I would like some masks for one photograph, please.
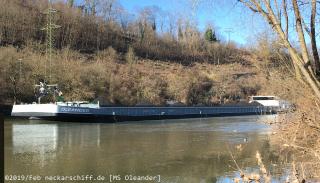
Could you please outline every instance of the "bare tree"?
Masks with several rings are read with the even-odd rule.
[[[156,29],[156,22],[157,14],[159,10],[159,8],[155,6],[150,6],[152,7],[144,7],[139,13],[139,20],[138,20],[140,36],[141,40],[140,38],[141,43],[144,40],[145,36],[149,36],[150,37],[151,35],[154,36]]]
[[[109,22],[113,20],[114,9],[116,5],[117,1],[115,0],[97,0],[97,2],[103,17]]]
[[[302,81],[308,83],[314,92],[316,96],[320,99],[320,85],[318,80],[315,74],[317,72],[319,63],[319,57],[317,51],[315,37],[315,27],[316,5],[316,0],[312,0],[312,9],[310,25],[311,29],[309,33],[312,41],[312,52],[314,57],[313,62],[315,64],[311,64],[311,59],[310,59],[306,41],[305,33],[303,29],[303,24],[305,16],[303,16],[297,0],[291,0],[293,11],[294,12],[295,30],[298,36],[298,40],[300,45],[301,51],[301,57],[299,51],[295,48],[293,46],[292,42],[289,38],[288,33],[288,24],[289,20],[288,13],[287,2],[286,0],[282,0],[281,8],[277,0],[270,2],[270,0],[238,0],[247,7],[254,12],[259,14],[264,17],[267,22],[271,25],[273,29],[277,34],[282,44],[287,48],[296,70],[296,74],[298,78]],[[285,22],[285,28],[283,28],[282,20],[286,21]],[[283,15],[281,15],[280,11],[284,11]],[[311,66],[315,66],[312,68]]]
[[[85,0],[86,12],[88,14],[90,14],[94,16],[96,15],[96,10],[97,0]]]

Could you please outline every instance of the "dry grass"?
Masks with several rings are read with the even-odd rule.
[[[132,49],[128,54],[123,55],[118,53],[111,47],[96,54],[87,55],[78,53],[67,48],[58,51],[53,55],[51,83],[58,83],[65,96],[65,100],[93,100],[98,97],[103,98],[104,102],[125,105],[134,105],[140,103],[148,103],[158,105],[163,105],[168,100],[172,100],[190,105],[204,104],[209,105],[224,103],[236,102],[241,98],[245,98],[250,95],[257,93],[261,87],[254,67],[244,65],[236,63],[217,65],[202,63],[196,63],[189,66],[185,66],[176,62],[171,63],[158,60],[137,59]],[[3,103],[12,103],[14,97],[12,89],[16,88],[16,97],[18,102],[32,102],[34,99],[34,94],[33,85],[37,83],[41,78],[49,77],[49,64],[46,60],[45,56],[35,50],[26,48],[19,51],[12,47],[0,47],[0,54],[1,78],[3,82],[0,94]],[[20,78],[19,62],[18,58],[22,58],[22,77]],[[11,76],[17,82],[13,82]],[[131,61],[134,57],[135,61]]]
[[[272,141],[279,149],[284,158],[284,162],[288,158],[292,162],[293,175],[295,175],[300,182],[303,180],[320,180],[320,127],[319,123],[317,119],[320,117],[319,112],[314,111],[314,106],[307,109],[298,107],[298,110],[290,114],[286,114],[277,126],[276,134],[271,137]],[[292,175],[290,179],[294,178]]]

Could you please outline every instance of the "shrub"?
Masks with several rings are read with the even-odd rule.
[[[117,62],[119,60],[117,51],[111,46],[108,47],[108,48],[102,51],[99,51],[97,54],[97,58],[101,60],[106,60],[112,62]]]
[[[135,53],[133,47],[130,46],[128,49],[128,50],[125,56],[126,62],[130,65],[134,64],[135,62],[136,64],[137,59],[135,55]]]
[[[193,79],[189,86],[187,96],[187,103],[188,105],[203,104],[203,105],[211,103],[210,102],[211,98],[213,95],[214,94],[212,88],[214,84],[213,85],[213,81],[208,78],[204,76],[198,76],[194,78]]]
[[[166,93],[167,88],[167,84],[164,80],[157,76],[149,77],[142,77],[139,81],[139,90],[138,88],[139,100],[140,102],[144,102],[153,104],[157,105],[161,105],[165,103],[165,99],[167,98],[167,91]]]

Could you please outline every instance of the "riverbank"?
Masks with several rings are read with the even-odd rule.
[[[297,96],[296,101],[297,109],[294,113],[285,115],[277,126],[278,130],[277,134],[273,136],[274,142],[279,146],[279,151],[283,154],[292,153],[292,167],[297,179],[299,182],[311,180],[317,180],[313,182],[320,182],[320,126],[319,122],[320,116],[319,100],[309,91],[308,92],[308,87],[304,87],[303,86],[296,89]]]
[[[281,158],[283,163],[290,163],[290,168],[293,171],[288,176],[289,182],[295,182],[293,181],[303,182],[303,180],[313,182],[320,182],[320,124],[319,125],[320,114],[319,101],[310,90],[309,86],[300,82],[292,74],[291,76],[284,73],[277,68],[264,73],[267,78],[268,78],[262,86],[261,90],[267,93],[272,93],[291,102],[295,105],[295,110],[284,114],[280,114],[278,120],[269,120],[265,121],[266,124],[271,125],[273,131],[270,136],[270,144]],[[257,62],[257,68],[262,68],[264,67]],[[263,68],[260,72],[264,72]],[[264,175],[260,174],[261,178]]]
[[[320,117],[320,113],[319,100],[310,89],[308,85],[300,81],[295,77],[287,77],[283,72],[276,71],[270,73],[270,81],[266,88],[263,88],[267,91],[273,90],[277,95],[290,101],[295,104],[295,111],[286,114],[280,115],[281,117],[277,123],[271,124],[275,130],[271,138],[271,142],[282,156],[284,162],[290,153],[292,155],[294,174],[301,183],[303,179],[307,181],[317,179],[315,182],[320,181],[320,161],[319,157],[320,147],[320,125],[319,121]]]
[[[317,120],[319,116],[312,120],[312,114],[299,111],[293,114],[288,114],[282,117],[282,118],[278,123],[272,124],[274,130],[273,134],[270,139],[272,144],[277,148],[279,152],[282,156],[283,161],[290,159],[291,161],[292,175],[290,176],[291,180],[295,180],[299,182],[307,181],[308,182],[319,182],[320,180],[320,128],[319,124]]]
[[[295,90],[288,99],[296,104],[296,110],[283,114],[279,114],[279,116],[276,120],[266,121],[267,124],[271,125],[273,131],[270,136],[270,144],[278,153],[283,163],[289,163],[291,171],[287,178],[290,182],[320,182],[320,123],[319,125],[320,112],[317,98],[309,91],[307,86],[300,85],[300,87],[294,86]],[[300,83],[293,78],[287,82],[278,82],[281,84],[281,88],[286,91],[295,84],[295,83]],[[279,88],[279,86],[273,85],[273,88]]]

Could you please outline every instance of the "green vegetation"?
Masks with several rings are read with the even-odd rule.
[[[216,37],[215,32],[211,29],[213,28],[208,28],[205,33],[205,39],[210,42],[214,42],[218,41]]]

